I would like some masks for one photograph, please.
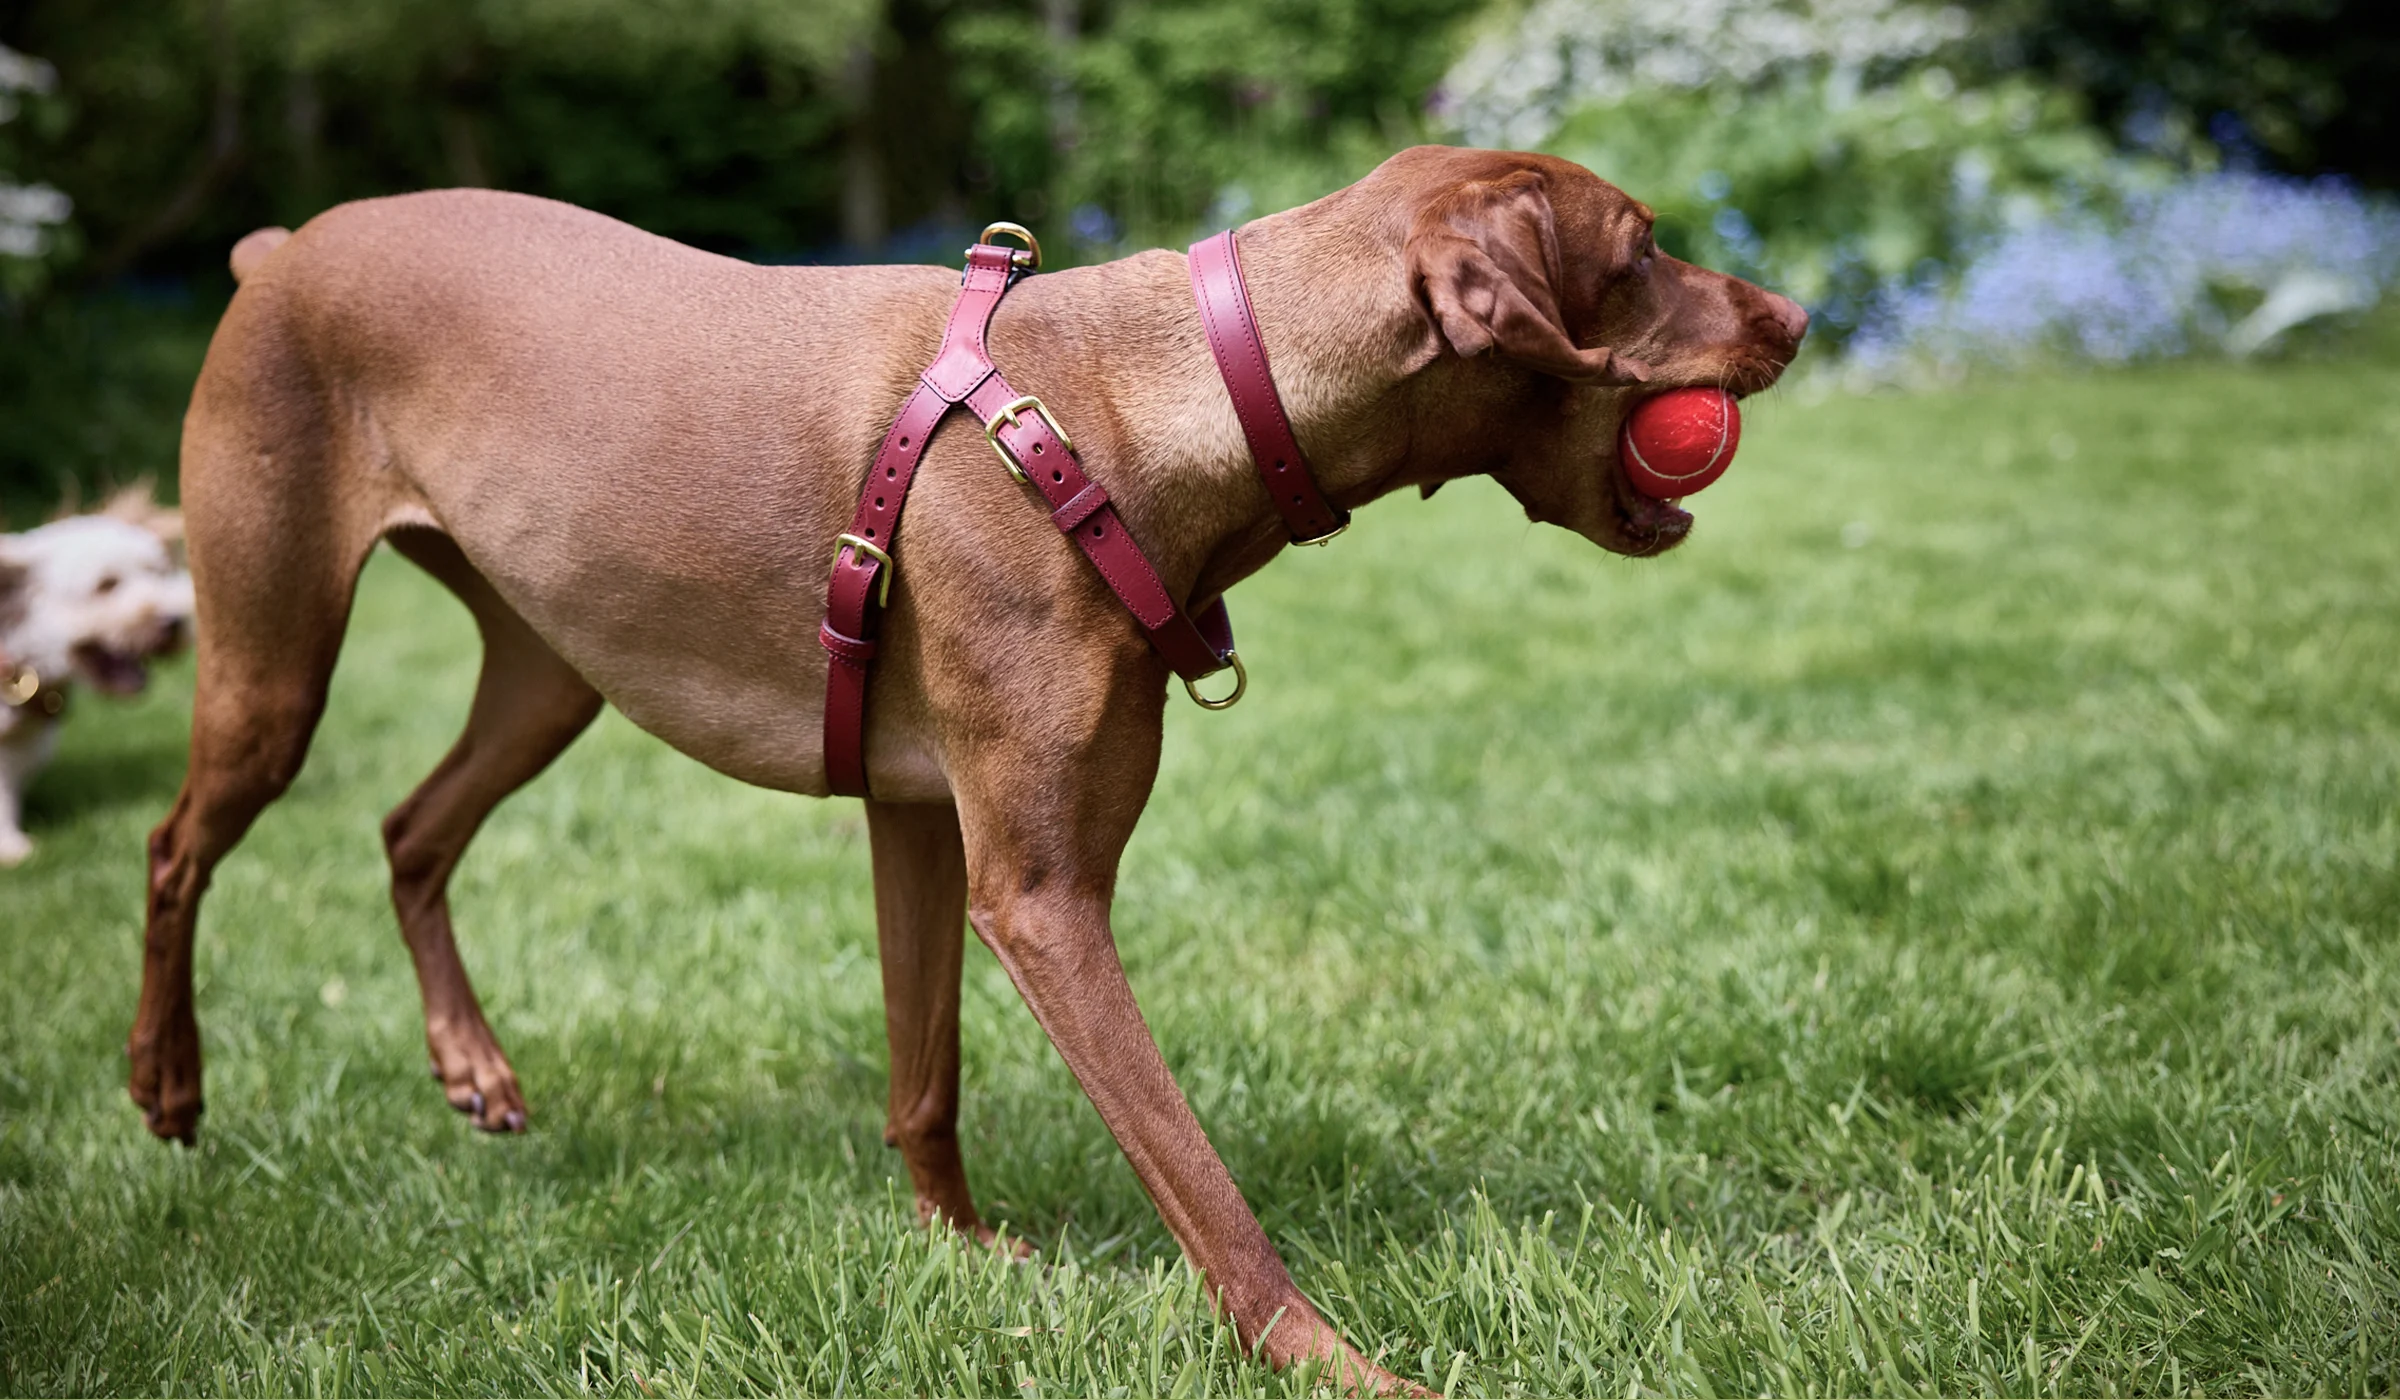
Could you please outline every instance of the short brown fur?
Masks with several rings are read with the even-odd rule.
[[[527,1108],[452,945],[446,881],[482,818],[572,742],[605,701],[677,748],[737,779],[822,796],[824,656],[815,637],[833,545],[885,425],[934,349],[958,274],[941,268],[767,269],[694,251],[569,206],[500,193],[455,190],[343,205],[291,235],[263,229],[234,250],[241,286],[214,339],[185,424],[182,487],[201,625],[190,771],[172,812],[152,836],[145,962],[130,1089],[155,1134],[190,1141],[202,1107],[191,983],[193,921],[213,867],[302,766],[366,554],[385,538],[461,596],[485,639],[485,668],[460,742],[386,824],[395,905],[423,987],[429,1046],[448,1099],[486,1129],[522,1128]],[[952,424],[931,447],[902,532],[867,733],[871,836],[892,1058],[890,1125],[925,1216],[983,1235],[956,1146],[961,912],[1014,980],[1242,1337],[1279,1366],[1312,1359],[1361,1390],[1415,1390],[1353,1350],[1301,1296],[1180,1094],[1125,981],[1108,920],[1117,865],[1155,777],[1168,672],[1106,587],[967,425]],[[1694,383],[1763,389],[1794,355],[1807,319],[1786,299],[1654,253],[1647,210],[1583,169],[1549,157],[1420,147],[1319,202],[1244,226],[1241,254],[1283,400],[1327,494],[1342,506],[1479,472],[1495,476],[1532,514],[1624,554],[1655,554],[1682,540],[1690,518],[1632,493],[1614,464],[1616,426],[1639,393]],[[1265,564],[1284,543],[1205,344],[1179,253],[1152,253],[1029,279],[1001,305],[989,338],[996,363],[1058,414],[1172,589],[1203,601]]]

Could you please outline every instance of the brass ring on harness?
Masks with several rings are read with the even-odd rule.
[[[995,235],[1008,237],[1023,243],[1023,250],[1012,250],[1012,265],[1029,272],[1039,271],[1042,261],[1040,245],[1030,230],[1014,222],[998,221],[986,226],[977,239],[978,244],[990,246],[1002,246],[994,243]]]
[[[1224,658],[1231,666],[1236,676],[1236,684],[1232,692],[1221,699],[1213,700],[1203,696],[1192,679],[1185,678],[1183,682],[1190,698],[1203,709],[1211,711],[1221,711],[1229,708],[1239,701],[1246,691],[1247,682],[1246,671],[1236,652],[1228,650]]]

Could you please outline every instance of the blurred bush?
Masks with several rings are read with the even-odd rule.
[[[2137,202],[2229,160],[2306,172],[2328,161],[2393,181],[2388,109],[2400,80],[2393,39],[2367,0],[1965,0],[1964,6],[1870,0],[1204,0],[14,0],[0,10],[0,438],[0,494],[56,478],[172,472],[169,372],[230,290],[224,251],[260,223],[297,224],[336,201],[428,186],[487,183],[570,200],[706,248],[764,259],[952,258],[960,235],[997,216],[1029,223],[1064,262],[1168,243],[1339,187],[1399,146],[1430,137],[1554,149],[1592,164],[1659,208],[1671,247],[1802,295],[1834,342],[1865,316],[1963,293],[1972,260],[2035,228],[2124,230]],[[2272,288],[2219,299],[2229,328]],[[101,406],[156,422],[138,431],[98,424]]]
[[[427,186],[490,184],[566,199],[705,248],[771,259],[954,258],[962,234],[1000,216],[1031,224],[1062,261],[1101,257],[1299,201],[1342,184],[1424,132],[1423,96],[1456,52],[1456,25],[1480,0],[484,0],[22,0],[0,9],[0,41],[55,64],[49,121],[1,128],[0,170],[72,200],[74,225],[46,233],[48,299],[0,307],[15,341],[0,358],[0,494],[46,489],[52,479],[172,473],[171,434],[76,425],[101,403],[165,422],[149,372],[128,378],[109,367],[109,339],[144,366],[189,347],[187,313],[205,318],[231,289],[223,259],[233,240],[262,223],[296,225],[336,201]],[[27,269],[0,260],[21,293],[36,285]]]
[[[1019,216],[1063,227],[1083,255],[1112,255],[1126,247],[1187,243],[1203,225],[1221,226],[1310,199],[1354,180],[1392,151],[1429,138],[1423,99],[1454,56],[1459,23],[1483,8],[1484,0],[1161,0],[1094,7],[1083,27],[1062,22],[1076,7],[1051,0],[1040,14],[996,8],[961,13],[952,30],[964,90],[977,114],[976,147]]]
[[[432,185],[501,185],[578,200],[701,244],[730,248],[797,242],[831,211],[842,107],[838,73],[851,47],[865,43],[878,17],[868,0],[688,0],[382,0],[30,0],[15,8],[0,39],[49,60],[60,74],[64,117],[18,151],[23,171],[71,195],[91,253],[76,271],[86,284],[123,275],[183,275],[218,268],[231,241],[263,222],[294,224],[340,200]]]
[[[2302,321],[2370,306],[2392,282],[2392,211],[2348,185],[2215,172],[2259,157],[2238,118],[2219,112],[2211,140],[2194,114],[2155,92],[2129,139],[2115,140],[2091,119],[2087,96],[2059,77],[2001,70],[1994,57],[2061,40],[2051,29],[2012,37],[2011,24],[2048,25],[2047,12],[2030,2],[1968,10],[1891,0],[1703,0],[1668,8],[1621,0],[1540,0],[1496,19],[1446,78],[1438,102],[1470,141],[1538,145],[1582,162],[1652,203],[1669,250],[1789,292],[1813,310],[1818,363],[1860,332],[1853,373],[2024,361],[2044,355],[2117,360],[2209,347],[2253,354]],[[2108,11],[2182,15],[2178,5],[2126,3]],[[2298,78],[2245,92],[2298,92]],[[2149,61],[2124,54],[2123,72]]]
[[[2121,199],[2128,188],[2165,170],[2120,158],[2070,96],[2020,77],[1963,87],[1953,64],[1970,29],[1964,12],[1883,0],[1827,0],[1771,6],[1707,0],[1668,9],[1621,0],[1543,0],[1517,21],[1482,38],[1446,79],[1442,100],[1469,140],[1532,143],[1583,163],[1651,204],[1670,252],[1780,289],[1808,304],[1821,327],[1819,343],[1838,343],[1894,285],[1939,281],[1978,240],[2055,208]]]
[[[2257,353],[2311,320],[2365,311],[2400,280],[2400,204],[2370,198],[2337,178],[2302,181],[2250,172],[2199,174],[2134,196],[2115,218],[2079,208],[2025,222],[1973,249],[1955,279],[1893,289],[1852,343],[1847,373],[1865,382],[1953,372],[1978,364],[2017,365],[2058,357],[2112,363],[2208,348],[2240,356]]]
[[[1961,94],[1948,69],[1933,65],[1888,86],[1860,92],[1841,72],[1786,80],[1755,92],[1695,91],[1661,94],[1585,109],[1570,119],[1549,145],[1638,191],[1660,214],[1666,244],[1694,260],[1776,287],[1808,304],[1837,341],[1891,284],[1939,275],[1963,249],[2009,222],[2057,203],[2093,197],[2114,199],[2131,173],[2116,167],[2106,142],[2082,123],[2073,101],[2018,79]]]
[[[2400,30],[2387,0],[1963,0],[1975,22],[1966,47],[1981,72],[2031,74],[2083,100],[2099,124],[2136,148],[2171,147],[2201,134],[2225,146],[2254,149],[2262,164],[2289,173],[2343,172],[2373,187],[2400,188]]]
[[[0,306],[19,304],[46,285],[50,265],[73,255],[72,200],[49,185],[19,183],[12,174],[23,167],[21,123],[32,117],[34,129],[55,128],[62,114],[56,98],[57,76],[54,66],[0,45]]]

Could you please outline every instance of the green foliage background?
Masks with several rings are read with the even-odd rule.
[[[1032,225],[1058,257],[1081,261],[1189,236],[1337,188],[1401,145],[1444,135],[1437,88],[1472,36],[1513,24],[1527,0],[21,0],[0,10],[0,44],[55,64],[60,88],[0,124],[0,177],[64,190],[76,211],[42,266],[0,257],[0,510],[22,513],[108,480],[170,476],[183,387],[168,372],[230,294],[224,252],[253,226],[298,223],[338,201],[428,186],[489,183],[576,202],[706,248],[765,259],[950,258],[962,233],[1002,216]],[[2191,150],[2215,113],[2229,112],[2289,169],[2335,166],[2390,181],[2388,108],[2400,57],[2364,0],[2104,0],[1975,0],[1976,37],[1942,57],[1955,89],[1904,79],[1845,104],[1810,100],[1804,84],[1750,93],[1680,92],[1581,113],[1554,144],[1660,204],[1679,250],[1803,295],[1838,336],[1840,302],[1921,265],[1975,232],[1945,210],[1958,158],[1983,160],[1998,191],[2041,196],[2092,176],[2130,120],[2149,141]],[[1699,177],[1713,170],[1732,184],[1757,236],[1727,236]]]
[[[1758,92],[1694,89],[1583,109],[1570,118],[1551,147],[1639,193],[1659,212],[1661,242],[1681,256],[1770,285],[1832,315],[1835,330],[1872,291],[1994,229],[2011,199],[2048,200],[2063,190],[2100,185],[2113,174],[2109,142],[2082,120],[2081,106],[2066,94],[2018,78],[1987,89],[1958,94],[1946,70],[1933,70],[1838,104],[1826,101],[1817,80],[1797,78]],[[1979,168],[1990,194],[1973,202],[1955,198],[1956,171],[1968,160]]]

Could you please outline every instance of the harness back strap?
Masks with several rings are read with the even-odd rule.
[[[1104,488],[1084,475],[1070,441],[1038,398],[1018,394],[993,366],[985,341],[989,322],[1025,255],[981,241],[969,250],[961,292],[951,312],[940,349],[894,420],[871,465],[850,528],[837,539],[820,639],[829,656],[823,748],[829,786],[836,795],[868,796],[863,743],[868,683],[895,564],[892,549],[906,495],[934,430],[961,404],[976,414],[1013,476],[1037,489],[1051,508],[1051,522],[1085,554],[1186,687],[1230,665],[1240,672],[1222,599],[1212,600],[1195,621],[1174,598],[1126,527]]]
[[[1347,527],[1350,514],[1331,505],[1320,491],[1281,404],[1241,270],[1236,234],[1231,228],[1189,247],[1189,275],[1208,341],[1269,498],[1286,523],[1294,544],[1325,544]]]

